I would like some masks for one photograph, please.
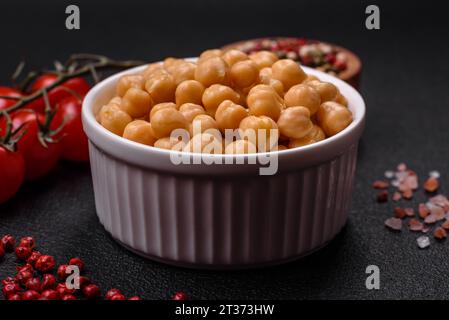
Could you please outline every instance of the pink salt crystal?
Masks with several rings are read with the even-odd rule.
[[[403,171],[407,170],[407,167],[405,163],[401,163],[397,166],[397,170],[399,171]]]
[[[409,224],[409,229],[412,231],[422,231],[423,229],[423,225],[419,220],[415,219],[411,219],[408,224]]]
[[[412,208],[404,208],[404,209],[406,216],[411,217],[415,216],[414,215],[414,209]]]
[[[429,208],[432,216],[434,216],[436,221],[439,221],[444,219],[445,217],[445,213],[443,209],[441,207],[437,206],[433,206]]]
[[[391,217],[393,218],[387,218],[389,219],[385,220],[385,226],[391,229],[392,230],[396,231],[400,231],[402,228],[402,220],[397,218]]]
[[[430,198],[429,201],[431,203],[437,205],[441,207],[449,206],[449,201],[446,196],[440,194]]]
[[[400,193],[396,191],[396,193],[395,191],[392,197],[393,201],[399,201],[402,197]]]
[[[424,222],[427,224],[433,224],[437,221],[436,220],[435,216],[431,215],[429,215],[426,217],[425,218]]]

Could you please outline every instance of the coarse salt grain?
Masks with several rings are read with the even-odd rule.
[[[393,218],[387,218],[389,219],[385,220],[385,226],[391,229],[392,230],[397,231],[401,231],[402,227],[402,220],[397,218],[391,217]]]
[[[388,171],[385,171],[384,176],[389,179],[392,179],[394,176],[394,171],[390,170],[386,170]]]
[[[437,227],[434,231],[434,237],[437,239],[441,240],[446,238],[447,236],[447,234],[444,228],[440,227]]]
[[[440,174],[439,171],[434,170],[429,172],[429,176],[431,177],[438,178],[436,179],[440,178]]]
[[[417,241],[418,247],[422,249],[426,248],[430,246],[430,240],[428,236],[422,236],[418,237],[416,241]]]
[[[422,231],[424,226],[423,225],[419,220],[415,219],[411,219],[408,224],[411,231]]]

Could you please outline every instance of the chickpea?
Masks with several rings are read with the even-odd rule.
[[[291,107],[284,110],[282,112],[277,123],[277,124],[282,135],[291,138],[299,139],[307,135],[313,128],[313,124],[310,118],[310,113],[308,109],[304,107],[299,106],[295,107]]]
[[[184,143],[180,140],[174,137],[164,137],[159,139],[154,142],[154,147],[158,148],[171,150],[172,149],[180,150],[184,147]]]
[[[176,104],[179,106],[185,103],[190,102],[196,104],[202,104],[202,97],[205,89],[203,85],[199,82],[195,80],[187,80],[180,83],[176,89],[175,94]]]
[[[235,129],[239,128],[239,125],[242,119],[248,116],[246,109],[230,100],[224,100],[218,107],[215,115],[216,121],[220,130],[224,132],[225,129]]]
[[[223,145],[221,136],[217,136],[213,134],[207,133],[199,133],[194,136],[187,144],[182,151],[187,152],[199,153],[218,154],[223,153]]]
[[[149,117],[150,120],[154,115],[154,114],[160,110],[167,108],[172,108],[177,109],[177,105],[171,102],[166,102],[168,103],[161,103],[154,105],[150,112]]]
[[[124,111],[120,109],[118,105],[113,104],[109,104],[102,107],[100,111],[100,124],[105,128],[115,134],[122,136],[124,130],[127,124],[131,122],[132,120],[131,116]]]
[[[320,81],[319,78],[313,75],[307,75],[307,77],[304,81],[304,83],[308,83],[312,81]]]
[[[202,83],[206,88],[214,84],[220,84],[227,85],[229,82],[229,68],[226,63],[222,58],[218,57],[213,57],[199,63],[196,68],[194,76],[196,80]]]
[[[125,138],[143,144],[152,146],[156,140],[153,133],[150,123],[146,121],[142,120],[135,120],[129,123],[128,123],[124,130],[123,134],[123,138]]]
[[[263,85],[257,85],[251,89],[247,97],[247,103],[249,110],[249,114],[259,116],[264,115],[269,117],[276,121],[278,119],[282,109],[283,109],[283,101],[276,92],[271,86]]]
[[[120,105],[121,109],[127,113],[134,118],[144,117],[149,113],[152,106],[153,102],[150,95],[145,91],[141,89],[131,87],[127,91],[123,97]]]
[[[150,120],[153,131],[156,138],[160,138],[165,137],[170,135],[173,130],[178,129],[188,129],[188,124],[183,114],[174,108],[167,107],[169,108],[164,108],[154,113]]]
[[[178,85],[182,82],[188,80],[193,80],[196,68],[196,64],[195,64],[191,62],[184,62],[171,69],[170,72],[172,75],[174,79],[176,85]]]
[[[238,140],[228,144],[225,149],[225,153],[228,154],[243,154],[256,153],[257,149],[255,145],[251,142],[247,140]]]
[[[334,101],[342,105],[347,107],[348,106],[348,102],[346,98],[339,92],[338,92],[336,97],[335,97]]]
[[[317,119],[320,126],[323,130],[326,136],[332,136],[338,133],[347,127],[351,123],[353,118],[350,110],[346,107],[336,102],[329,101],[322,104],[319,109],[317,115]]]
[[[165,75],[160,75],[151,77],[147,79],[145,83],[145,87],[146,91],[150,94],[155,104],[163,102],[173,102],[175,94],[176,86],[174,79],[169,73]]]
[[[321,98],[321,102],[324,102],[333,100],[337,97],[338,91],[337,87],[331,83],[318,81],[319,80],[313,80],[306,83],[309,86],[315,89],[319,94]]]
[[[287,107],[300,106],[305,107],[309,109],[311,115],[315,114],[320,106],[321,100],[319,93],[313,88],[307,85],[300,84],[292,87],[288,90],[284,97],[285,103]]]
[[[269,51],[259,51],[249,55],[249,58],[256,63],[256,64],[260,70],[267,67],[271,67],[278,59],[277,55]]]
[[[164,59],[163,64],[163,68],[169,72],[170,72],[169,70],[170,68],[179,64],[183,62],[183,60],[181,59],[176,58],[172,57],[168,57]]]
[[[214,84],[206,89],[205,90],[202,97],[202,102],[205,109],[207,113],[211,115],[215,115],[215,112],[222,101],[226,100],[230,100],[238,104],[239,98],[239,94],[230,87],[218,84]]]
[[[202,62],[210,58],[221,57],[223,54],[222,50],[218,49],[210,49],[201,53],[198,60],[198,63]]]
[[[234,85],[240,88],[244,88],[248,87],[252,85],[258,81],[259,71],[256,64],[250,60],[241,61],[236,63],[231,67],[230,72],[230,78]]]
[[[117,83],[116,88],[117,95],[121,97],[124,96],[128,89],[132,87],[140,89],[143,89],[144,81],[144,77],[141,75],[124,75],[119,79]]]
[[[231,67],[236,63],[242,61],[248,60],[249,59],[247,54],[239,50],[233,49],[226,51],[222,56],[223,59],[227,64],[230,68]]]
[[[218,125],[215,119],[212,117],[208,115],[204,114],[205,115],[198,115],[193,119],[192,124],[191,132],[192,136],[201,133],[205,132],[206,130],[210,130],[214,129],[218,131]]]
[[[200,105],[192,103],[185,103],[180,106],[179,110],[184,116],[189,123],[191,123],[196,116],[199,115],[205,114],[205,112],[204,108]]]
[[[153,64],[149,64],[147,68],[142,72],[142,74],[145,79],[148,78],[148,77],[160,72],[167,73],[165,69],[164,68],[162,63],[151,63]]]
[[[117,96],[113,98],[109,101],[109,104],[113,104],[120,105],[122,100],[122,98],[118,96]]]
[[[298,63],[292,60],[287,59],[279,60],[272,65],[272,75],[274,79],[281,81],[284,86],[284,90],[289,90],[293,85],[299,84],[305,80],[307,76]]]
[[[239,127],[239,132],[241,139],[249,141],[256,145],[259,151],[267,151],[271,150],[277,144],[279,137],[279,132],[277,124],[270,117],[264,116],[248,116],[241,121]]]
[[[288,143],[289,148],[294,148],[303,146],[311,144],[325,139],[325,135],[323,131],[319,126],[315,125],[314,125],[312,131],[311,129],[310,133],[303,137],[298,139],[290,139],[289,144]]]

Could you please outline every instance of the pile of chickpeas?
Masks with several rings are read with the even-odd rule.
[[[167,58],[161,63],[150,64],[142,73],[122,76],[116,86],[116,96],[100,109],[97,115],[97,119],[101,125],[110,131],[124,138],[143,144],[160,148],[190,152],[219,153],[250,153],[280,150],[308,145],[334,135],[346,128],[352,121],[352,113],[347,107],[347,101],[334,84],[320,81],[317,77],[306,74],[297,62],[289,59],[279,59],[273,52],[261,51],[248,55],[241,51],[212,49],[202,53],[196,62],[173,58]],[[172,132],[177,129],[184,129],[188,134],[188,142],[172,136]],[[231,140],[225,138],[226,129],[236,130],[239,134]],[[263,135],[268,139],[262,139],[258,132],[265,128]],[[250,135],[252,130],[257,135]],[[264,144],[257,140],[265,140]]]

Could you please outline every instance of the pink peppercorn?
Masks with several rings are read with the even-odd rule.
[[[6,234],[8,235],[3,236],[1,240],[1,242],[5,251],[10,252],[14,251],[15,243],[15,239],[12,235]]]
[[[44,273],[49,271],[53,269],[55,265],[55,261],[53,257],[48,255],[41,255],[36,262],[35,268],[39,271],[44,272]]]
[[[139,300],[143,300],[141,298],[137,296],[132,296],[134,297],[131,297],[127,300],[132,300],[136,301]]]
[[[31,271],[27,271],[27,270],[25,271],[20,271],[16,276],[16,278],[17,282],[21,284],[21,285],[25,285],[27,281],[33,277],[33,273]]]
[[[28,258],[27,263],[33,266],[34,267],[37,261],[42,255],[41,253],[37,251],[33,251],[30,257]]]
[[[26,283],[25,282],[25,287],[29,290],[35,291],[37,292],[41,292],[42,286],[41,281],[39,277],[36,277],[28,279]]]
[[[14,283],[8,283],[3,287],[2,292],[4,296],[4,297],[8,299],[11,296],[21,291],[21,289],[19,285]]]
[[[20,294],[14,294],[10,296],[7,299],[7,300],[12,301],[17,301],[22,300],[22,299]]]
[[[22,260],[26,260],[31,256],[32,252],[32,250],[28,247],[22,246],[20,246],[15,249],[15,253],[18,259]]]
[[[62,298],[63,297],[66,295],[72,295],[74,294],[76,290],[74,289],[69,289],[65,284],[61,283],[59,283],[56,288],[56,289]]]
[[[184,292],[180,291],[178,292],[177,292],[173,295],[172,300],[187,300],[187,294]]]
[[[11,277],[8,277],[6,278],[2,280],[1,279],[1,283],[4,287],[7,284],[16,284],[17,282],[17,280],[16,279]]]
[[[22,295],[22,300],[37,300],[41,297],[39,293],[37,291],[31,290],[26,290]]]
[[[35,248],[36,244],[35,239],[32,237],[25,237],[21,239],[20,242],[19,246],[22,246],[30,248],[32,251]]]
[[[71,258],[69,262],[69,265],[73,265],[78,267],[80,272],[82,272],[84,270],[85,266],[85,264],[80,258],[76,257],[75,258]]]
[[[106,294],[105,297],[107,300],[111,300],[111,298],[115,295],[122,294],[122,293],[119,289],[113,288],[114,289],[110,289]]]
[[[67,270],[68,265],[63,264],[65,265],[60,265],[57,270],[57,274],[60,280],[65,280],[70,275],[66,272]]]
[[[93,284],[89,284],[82,289],[84,296],[88,299],[94,299],[100,296],[101,295],[101,291],[98,286],[97,286]]]
[[[42,292],[40,300],[59,300],[60,298],[60,297],[59,293],[55,290],[49,289],[51,290],[46,290],[43,292]]]
[[[54,289],[56,286],[56,280],[54,276],[50,274],[44,274],[43,276],[41,288],[41,291],[49,290],[50,289]]]
[[[34,272],[33,266],[32,265],[27,263],[27,264],[21,266],[17,266],[16,269],[18,273],[23,271],[27,271]]]
[[[120,294],[115,294],[117,295],[112,296],[110,300],[112,301],[125,300],[126,300],[126,297],[124,295]]]
[[[77,300],[77,298],[73,295],[70,294],[63,296],[61,300],[67,301],[72,300]]]

